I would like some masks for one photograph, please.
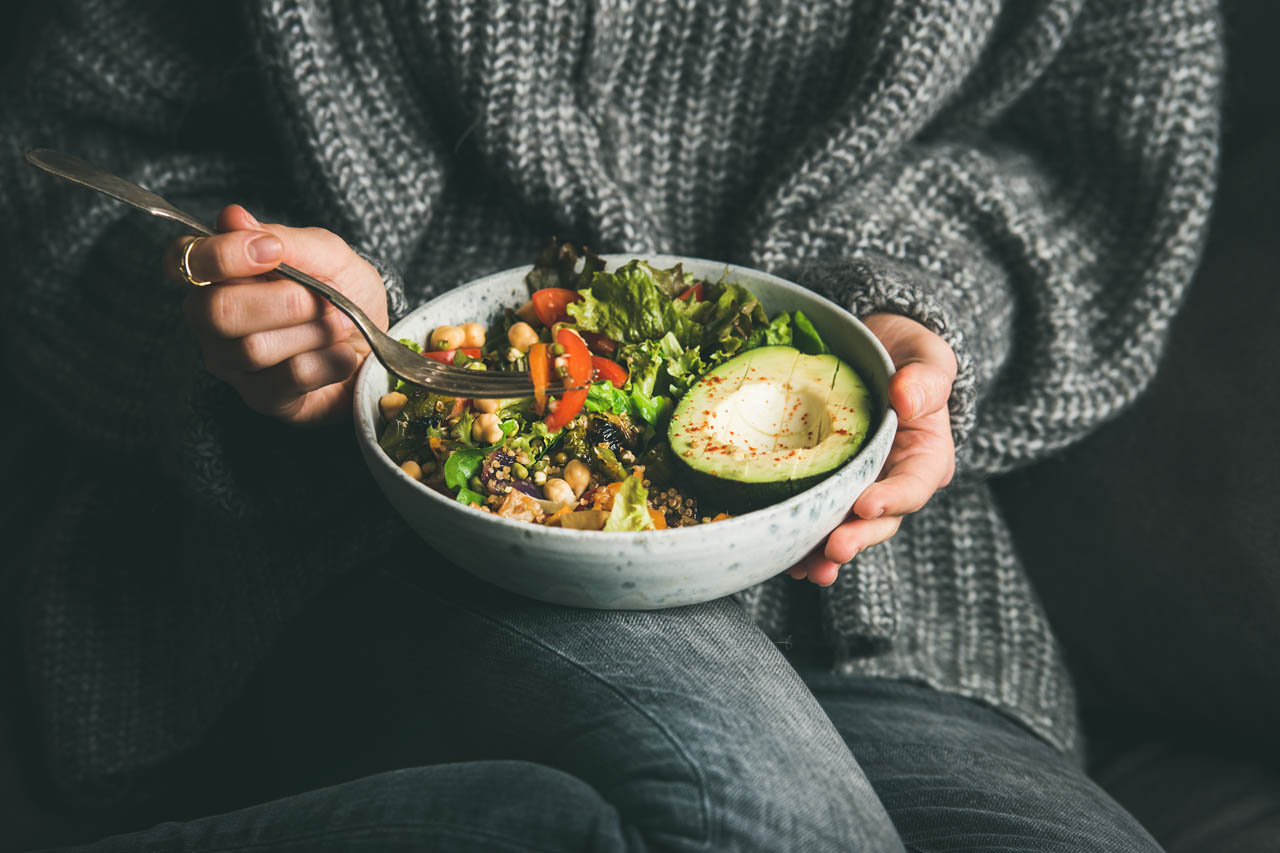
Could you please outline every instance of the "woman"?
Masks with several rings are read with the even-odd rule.
[[[56,510],[28,532],[24,631],[49,769],[63,791],[89,802],[130,801],[191,781],[176,769],[326,590],[351,591],[349,602],[410,601],[423,618],[411,675],[434,688],[410,717],[448,732],[448,747],[406,768],[212,817],[105,840],[100,849],[261,846],[759,849],[1156,849],[1153,839],[1084,776],[1070,679],[983,481],[1072,442],[1140,394],[1195,263],[1213,188],[1221,59],[1217,15],[1210,2],[865,0],[853,3],[608,5],[257,0],[237,9],[180,10],[130,0],[79,0],[52,14],[5,92],[3,196],[16,281],[5,291],[6,364],[57,444]],[[551,232],[613,252],[666,251],[721,258],[777,271],[838,300],[868,321],[901,366],[890,395],[903,423],[882,481],[851,501],[851,519],[791,573],[813,585],[777,579],[731,600],[656,614],[582,612],[515,599],[448,573],[401,569],[422,548],[371,493],[347,443],[350,377],[366,353],[341,317],[269,273],[281,260],[330,278],[381,322],[476,274],[526,262]],[[159,287],[155,266],[167,236],[115,205],[33,173],[19,159],[34,144],[71,151],[137,180],[220,224],[179,269],[180,239],[162,262],[170,278],[214,280],[214,288]],[[785,660],[748,617],[792,650]],[[323,223],[333,234],[268,223]]]

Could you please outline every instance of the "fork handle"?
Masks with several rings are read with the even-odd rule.
[[[157,194],[123,178],[105,171],[77,157],[48,148],[37,148],[26,151],[25,158],[30,164],[56,176],[95,190],[153,215],[177,222],[205,236],[212,236],[218,232]],[[280,274],[316,291],[349,317],[377,353],[376,340],[390,340],[358,306],[332,286],[288,265],[282,264],[275,270]]]

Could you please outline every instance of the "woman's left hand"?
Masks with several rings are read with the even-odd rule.
[[[848,519],[829,535],[825,542],[787,571],[794,579],[806,578],[822,587],[835,583],[839,568],[864,549],[890,539],[897,531],[904,516],[923,507],[935,492],[950,483],[955,471],[955,452],[947,404],[957,369],[955,354],[942,338],[908,317],[891,314],[872,314],[863,321],[887,348],[897,370],[889,385],[889,400],[899,418],[898,430],[880,478],[857,498]]]

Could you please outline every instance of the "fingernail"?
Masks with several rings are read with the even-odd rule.
[[[279,238],[269,234],[265,234],[252,239],[247,247],[248,256],[256,263],[267,263],[280,259],[284,253],[283,245]]]
[[[912,404],[911,418],[915,418],[921,416],[924,412],[926,401],[926,394],[924,389],[921,385],[913,384],[909,390],[909,394]]]
[[[884,513],[884,507],[882,506],[875,509],[875,510],[869,513],[860,514],[862,518],[870,520],[871,519],[875,519],[881,517]]]

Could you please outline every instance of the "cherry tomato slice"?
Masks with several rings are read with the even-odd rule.
[[[528,355],[530,380],[534,387],[535,410],[540,416],[544,411],[547,399],[546,390],[549,380],[550,362],[549,358],[548,345],[544,343],[536,343],[531,346]]]
[[[531,298],[534,310],[540,322],[549,328],[558,322],[566,322],[571,319],[565,309],[567,305],[582,299],[576,291],[562,288],[544,288],[534,292]]]
[[[605,357],[612,357],[616,352],[618,345],[616,341],[605,335],[588,331],[579,331],[592,352]]]
[[[564,377],[567,383],[575,385],[586,385],[590,379],[592,368],[591,355],[584,340],[574,331],[562,328],[557,333],[556,340],[564,349],[568,376]],[[562,394],[545,422],[549,429],[557,430],[568,424],[582,410],[589,392],[585,389],[566,392]]]
[[[437,361],[449,365],[453,365],[457,349],[448,349],[450,350],[432,351],[423,352],[423,355]],[[464,354],[473,359],[480,359],[482,354],[480,348],[460,348]]]
[[[623,388],[628,378],[629,374],[626,368],[611,360],[597,355],[592,355],[591,360],[593,370],[592,375],[592,382],[608,381],[618,388]]]
[[[696,302],[700,302],[705,301],[705,293],[704,282],[698,281],[675,298],[680,301],[691,299]]]

